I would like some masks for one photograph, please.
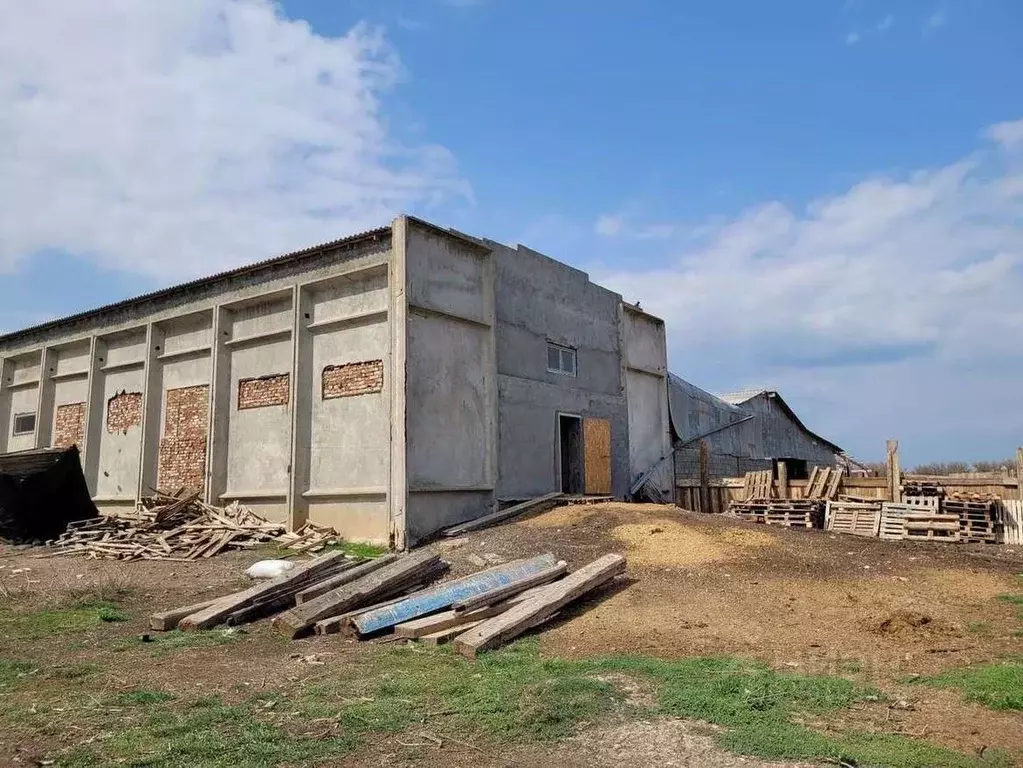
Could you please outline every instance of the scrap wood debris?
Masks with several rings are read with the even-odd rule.
[[[130,560],[139,559],[191,560],[210,557],[226,550],[249,548],[266,542],[277,542],[292,552],[315,552],[341,540],[333,530],[308,523],[294,533],[286,532],[284,524],[268,521],[236,502],[222,508],[203,503],[196,494],[180,497],[158,494],[143,499],[134,510],[70,523],[66,531],[51,543],[57,555],[83,554],[90,558]]]
[[[277,578],[222,597],[153,614],[150,623],[153,630],[164,631],[176,628],[186,631],[209,629],[222,624],[236,625],[272,616],[274,627],[291,638],[342,633],[364,638],[387,634],[396,639],[417,640],[430,645],[452,641],[455,649],[469,658],[500,645],[558,615],[567,605],[624,573],[626,562],[622,555],[610,554],[569,573],[566,563],[549,554],[504,563],[461,578],[430,585],[449,568],[438,554],[423,551],[403,556],[390,554],[369,560],[333,552],[317,557]]]

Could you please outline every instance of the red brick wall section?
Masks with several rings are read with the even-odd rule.
[[[132,392],[122,391],[109,399],[107,405],[107,429],[109,433],[126,433],[128,429],[141,426],[142,416],[142,403],[143,397],[141,392]]]
[[[238,380],[238,410],[278,406],[285,406],[289,403],[290,391],[290,373],[281,374]]]
[[[325,367],[322,374],[322,396],[323,400],[330,399],[382,392],[383,382],[383,360],[374,360]]]
[[[205,487],[206,465],[206,449],[209,430],[208,418],[209,388],[207,384],[170,390],[166,392],[164,430],[159,449],[158,482],[161,490],[172,492],[182,488],[192,491],[202,491]]]
[[[82,446],[84,436],[85,402],[58,405],[56,409],[53,439],[53,447],[60,448],[68,448],[72,446]]]

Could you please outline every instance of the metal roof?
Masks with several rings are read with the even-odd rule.
[[[0,335],[0,343],[13,340],[20,336],[53,328],[72,322],[90,318],[110,311],[122,309],[148,301],[164,298],[185,292],[202,284],[232,279],[265,269],[295,261],[313,257],[323,251],[345,246],[350,246],[366,241],[380,238],[391,233],[389,226],[369,230],[340,239],[323,243],[228,270],[109,304],[89,310],[54,319],[37,325]]]
[[[714,395],[719,399],[729,404],[737,406],[762,394],[771,392],[773,390],[761,389],[744,389],[729,393]]]

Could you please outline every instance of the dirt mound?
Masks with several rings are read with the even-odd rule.
[[[889,636],[894,636],[923,632],[929,632],[939,628],[932,617],[923,613],[906,610],[899,610],[873,621],[868,624],[868,630],[874,633]]]
[[[521,520],[518,524],[531,528],[557,528],[570,527],[599,514],[610,514],[619,519],[641,518],[653,514],[661,516],[670,511],[679,512],[673,505],[602,503],[600,504],[575,504],[560,506],[538,515]]]
[[[619,525],[612,530],[613,537],[627,545],[627,558],[631,564],[650,566],[691,566],[723,560],[728,556],[728,549],[713,537],[673,521],[662,519],[644,523]]]

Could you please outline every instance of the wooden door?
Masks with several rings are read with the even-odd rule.
[[[611,493],[611,426],[609,420],[588,418],[583,420],[584,458],[584,493],[588,495],[607,495]]]

